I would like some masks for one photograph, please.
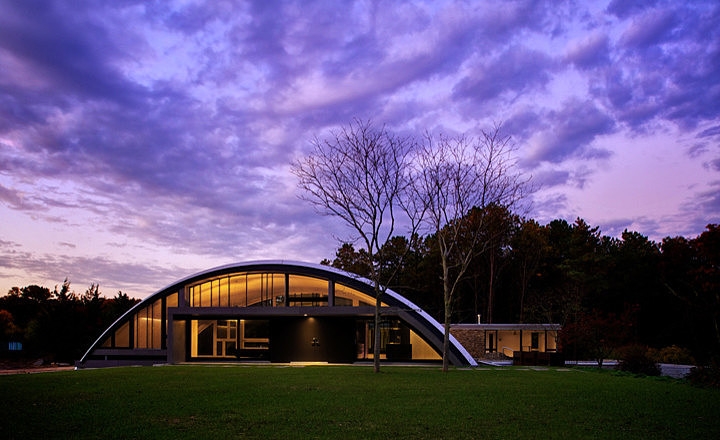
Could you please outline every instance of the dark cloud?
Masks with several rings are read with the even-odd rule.
[[[599,224],[602,234],[611,237],[620,237],[623,231],[628,230],[633,230],[633,226],[637,221],[632,219],[626,218],[620,218],[608,221],[602,222],[601,226]],[[647,230],[644,227],[643,230]]]
[[[720,172],[720,158],[715,158],[717,159],[711,160],[708,164],[708,165],[712,170]]]
[[[598,71],[591,84],[591,91],[594,97],[609,104],[619,120],[640,133],[662,118],[673,122],[684,128],[694,128],[699,122],[720,117],[720,90],[717,86],[720,73],[720,5],[707,2],[695,2],[692,7],[681,7],[675,3],[661,4],[647,10],[633,9],[637,14],[625,23],[625,29],[616,47],[610,47],[612,64]]]
[[[64,255],[37,254],[21,251],[16,243],[0,240],[0,277],[8,279],[14,285],[21,287],[26,284],[17,284],[16,280],[22,278],[21,272],[33,273],[33,284],[55,283],[59,286],[65,278],[70,281],[76,291],[83,289],[93,283],[99,284],[105,296],[111,297],[121,290],[133,297],[143,298],[154,292],[145,290],[150,286],[156,286],[158,290],[181,277],[202,268],[162,267],[145,263],[121,262],[105,257],[75,257]],[[47,286],[52,289],[52,284]]]
[[[541,188],[547,188],[567,184],[571,177],[571,173],[569,171],[559,170],[553,170],[533,174],[532,182],[537,185]]]
[[[530,163],[538,163],[543,162],[558,163],[568,158],[601,159],[609,157],[610,152],[601,148],[591,146],[592,141],[600,136],[613,133],[616,128],[614,120],[605,112],[591,101],[570,100],[560,110],[547,112],[543,117],[550,129],[545,132],[535,152],[529,159]]]
[[[631,15],[645,10],[653,6],[658,3],[658,0],[612,0],[607,7],[607,11],[621,18],[626,18]]]
[[[143,88],[127,80],[112,64],[131,57],[118,44],[118,34],[114,34],[111,29],[98,22],[97,18],[83,10],[60,2],[31,1],[27,2],[6,2],[0,9],[0,47],[6,51],[6,55],[25,65],[27,73],[31,73],[32,78],[20,78],[26,82],[34,82],[42,90],[57,94],[59,90],[63,91],[64,99],[57,104],[68,105],[69,93],[80,99],[104,99],[131,104],[133,100],[144,93]]]
[[[588,37],[582,41],[570,47],[565,56],[565,61],[572,64],[581,69],[591,69],[600,66],[606,66],[609,60],[609,38],[606,34],[597,33]]]
[[[502,122],[502,127],[503,131],[510,135],[520,148],[526,145],[526,141],[533,135],[538,132],[548,128],[542,115],[531,109],[523,108],[510,116],[509,118]]]
[[[676,220],[678,232],[674,235],[682,235],[691,237],[702,232],[708,224],[717,223],[720,218],[720,179],[709,183],[704,189],[692,191],[686,202],[680,208],[681,211]]]
[[[696,204],[696,208],[704,215],[700,216],[705,219],[716,219],[720,218],[720,181],[715,181],[711,183],[709,188],[698,193]]]
[[[630,48],[646,48],[650,46],[654,46],[666,41],[670,38],[679,20],[674,11],[666,9],[660,10],[651,10],[633,20],[620,38],[619,43],[621,47]]]
[[[548,223],[556,218],[572,217],[572,215],[568,215],[567,211],[568,199],[567,195],[555,192],[549,193],[538,193],[533,196],[532,204],[533,218],[542,223]]]
[[[453,91],[453,95],[457,98],[461,98],[483,101],[494,99],[505,93],[510,93],[514,96],[526,93],[532,89],[545,86],[551,78],[550,74],[554,67],[554,63],[552,59],[543,53],[523,47],[511,47],[493,59],[474,68],[471,73],[460,81]]]
[[[698,133],[697,137],[700,138],[713,137],[720,136],[720,125],[719,125],[703,130],[702,132]]]
[[[582,3],[526,0],[501,3],[445,2],[344,3],[291,1],[247,2],[35,1],[0,3],[0,198],[1,206],[58,226],[78,223],[77,216],[90,218],[100,230],[177,254],[237,260],[246,255],[287,256],[293,246],[312,260],[334,247],[330,236],[346,237],[348,231],[299,202],[287,166],[307,149],[309,139],[356,118],[372,119],[402,133],[471,131],[497,119],[518,145],[523,165],[545,188],[581,187],[593,179],[594,162],[612,155],[602,137],[627,129],[634,137],[670,121],[698,139],[690,153],[716,171],[718,162],[708,157],[717,142],[717,121],[720,116],[720,4],[710,1],[682,5],[671,1],[611,1],[606,12],[594,17]],[[169,272],[120,264],[115,270],[109,257],[100,256],[96,266],[118,279],[138,270],[144,282],[163,283],[152,274]],[[62,261],[14,249],[16,261],[41,274],[44,267],[59,269],[49,275],[63,279]],[[538,212],[562,214],[567,210],[568,196],[551,192],[538,201]],[[53,245],[72,251],[72,239],[57,238]],[[706,194],[703,215],[713,215],[711,197]],[[96,264],[90,259],[70,262],[78,267]],[[563,83],[570,75],[579,77],[574,84]],[[5,259],[5,269],[21,268]]]
[[[572,2],[566,1],[557,1],[518,0],[506,2],[500,8],[493,8],[486,5],[477,5],[475,11],[481,14],[482,31],[492,41],[498,42],[502,41],[506,42],[519,32],[525,29],[553,36],[559,35],[564,29],[564,24],[572,13],[574,6]]]

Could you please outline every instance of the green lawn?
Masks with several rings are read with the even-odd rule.
[[[577,438],[620,439],[720,438],[720,390],[698,389],[684,382],[663,378],[644,378],[580,369],[480,368],[443,373],[436,367],[383,367],[381,374],[374,374],[371,367],[361,366],[215,366],[121,368],[0,376],[0,438],[125,438],[192,438],[316,438],[361,439],[418,438],[559,439]]]

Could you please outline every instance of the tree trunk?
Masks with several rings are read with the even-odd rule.
[[[526,293],[527,283],[527,265],[525,260],[522,265],[521,284],[521,291],[519,304],[520,306],[519,319],[519,323],[523,323],[524,317],[524,302]]]
[[[449,274],[449,269],[447,260],[447,256],[442,254],[443,277],[444,305],[444,327],[442,372],[448,372],[449,366],[449,355],[448,357],[449,349],[450,323],[452,311],[451,308],[451,292]]]
[[[449,354],[450,340],[449,342],[450,334],[450,309],[447,305],[445,308],[444,337],[443,340],[443,355],[442,372],[448,372],[449,368]],[[448,300],[446,297],[446,302]]]
[[[489,263],[489,273],[488,296],[488,305],[486,323],[493,323],[494,294],[495,263],[494,249],[491,246],[490,250]]]
[[[374,331],[373,354],[373,366],[375,374],[380,372],[380,344],[381,338],[380,331],[380,318],[381,298],[379,286],[376,280],[375,286],[376,290],[376,300],[374,320]]]

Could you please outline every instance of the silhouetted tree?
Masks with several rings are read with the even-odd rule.
[[[41,357],[48,360],[71,362],[76,359],[101,332],[123,313],[139,301],[119,292],[117,297],[109,300],[103,297],[97,284],[93,284],[79,297],[70,288],[70,282],[66,279],[59,290],[56,286],[52,293],[47,288],[35,285],[26,286],[22,288],[14,287],[4,296],[0,297],[0,309],[3,315],[12,317],[12,329],[13,338],[23,343],[25,355]]]
[[[720,353],[720,226],[716,224],[709,224],[704,232],[693,241],[699,261],[697,267],[693,272],[695,282],[698,292],[698,303],[707,313],[714,337],[714,343],[713,352]]]
[[[298,185],[303,190],[301,198],[311,203],[323,214],[338,217],[356,233],[366,252],[370,267],[369,279],[373,282],[376,296],[374,341],[373,346],[374,371],[380,372],[380,308],[383,294],[395,274],[387,272],[383,245],[394,236],[399,225],[407,225],[410,237],[414,234],[422,211],[408,205],[410,201],[405,195],[408,185],[408,174],[409,154],[413,147],[413,139],[394,136],[383,127],[376,130],[369,121],[354,120],[350,125],[343,127],[326,140],[314,139],[312,153],[294,164],[292,170],[298,179]],[[402,214],[403,222],[397,223]]]
[[[340,248],[336,251],[336,258],[328,265],[340,269],[366,277],[371,276],[371,264],[367,252],[363,249],[356,251],[352,243],[343,243]]]
[[[449,348],[450,325],[456,293],[474,257],[486,250],[489,245],[482,233],[482,223],[464,221],[471,208],[483,209],[491,204],[511,208],[523,195],[525,182],[514,168],[513,147],[510,137],[501,134],[500,126],[495,126],[491,132],[484,131],[478,139],[462,137],[451,138],[442,136],[436,139],[429,134],[418,158],[414,188],[417,204],[427,213],[424,217],[428,232],[435,235],[439,251],[443,282],[444,318],[443,371],[447,371],[449,364],[448,354]]]
[[[561,330],[559,336],[561,347],[567,356],[584,359],[594,359],[601,368],[603,361],[611,356],[620,348],[632,342],[632,328],[634,327],[636,310],[629,307],[623,314],[619,315],[595,309],[589,312],[581,312],[575,321],[567,323]]]
[[[525,302],[531,281],[542,275],[537,270],[549,251],[549,246],[546,228],[542,227],[535,220],[523,220],[518,230],[511,239],[512,255],[514,266],[514,271],[519,289],[519,299],[518,303],[519,313],[519,317],[518,322],[522,323],[525,322]]]

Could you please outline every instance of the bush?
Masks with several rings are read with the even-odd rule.
[[[692,384],[700,386],[716,388],[720,388],[720,359],[714,359],[710,365],[693,368],[688,375],[687,378]]]
[[[660,369],[655,361],[648,355],[648,351],[646,347],[638,345],[634,345],[623,348],[620,351],[621,358],[617,368],[620,370],[642,375],[653,376],[659,376],[661,373]]]
[[[657,363],[663,363],[685,365],[695,365],[695,360],[688,349],[673,345],[659,349],[652,348],[648,349],[648,356]]]

